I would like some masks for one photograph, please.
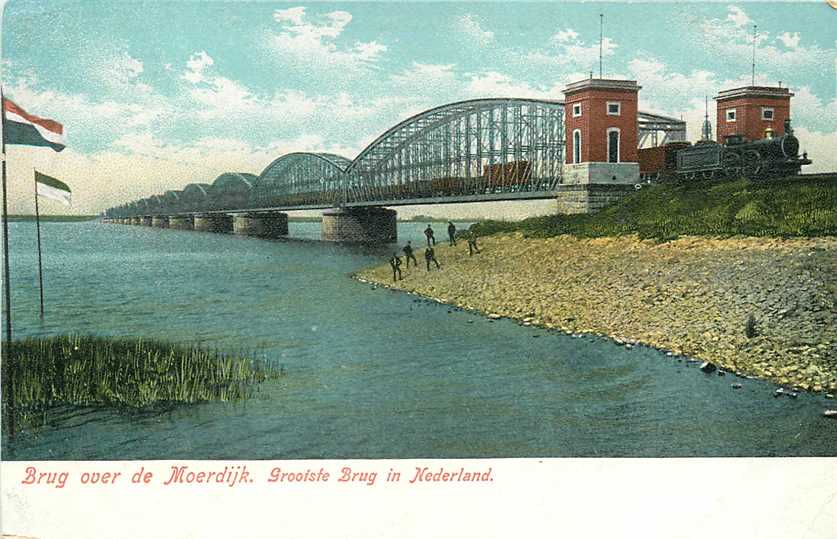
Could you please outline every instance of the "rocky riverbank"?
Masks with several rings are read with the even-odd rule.
[[[815,392],[835,393],[837,384],[837,237],[806,239],[750,238],[716,239],[690,237],[662,243],[630,237],[579,239],[568,235],[542,239],[526,239],[520,233],[481,238],[481,253],[470,257],[464,240],[457,247],[439,246],[435,250],[443,270],[425,271],[422,249],[417,253],[421,266],[404,271],[404,280],[393,283],[389,264],[359,272],[356,277],[491,315],[519,319],[522,323],[560,329],[570,333],[605,334],[627,345],[641,343],[717,364],[720,368]],[[755,322],[750,332],[746,327],[750,316]]]

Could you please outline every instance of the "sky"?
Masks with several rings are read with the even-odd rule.
[[[2,25],[2,79],[5,93],[29,112],[63,122],[69,143],[63,152],[14,146],[7,148],[11,213],[32,213],[32,167],[63,180],[74,189],[74,205],[69,213],[87,214],[194,182],[210,183],[223,171],[260,172],[277,157],[293,151],[326,151],[352,158],[385,130],[409,116],[437,105],[475,97],[528,97],[563,99],[563,86],[598,70],[599,13],[604,14],[604,77],[636,79],[640,85],[640,110],[685,118],[691,140],[699,138],[705,96],[750,83],[753,24],[757,25],[756,84],[785,85],[795,93],[791,106],[796,133],[814,163],[807,171],[837,170],[837,11],[824,3],[527,3],[523,2],[457,3],[348,3],[48,1],[12,0],[4,6]],[[550,210],[542,203],[457,207],[462,216],[516,217]],[[43,213],[68,213],[62,206],[44,200]],[[423,208],[401,209],[399,214],[434,213]]]

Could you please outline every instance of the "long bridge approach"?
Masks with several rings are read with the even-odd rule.
[[[558,199],[578,188],[567,180],[569,166],[566,162],[565,107],[562,101],[515,98],[490,98],[462,101],[433,108],[409,118],[386,130],[353,159],[330,153],[296,152],[280,156],[258,175],[229,172],[221,175],[210,184],[189,184],[181,190],[167,192],[107,210],[104,215],[107,221],[166,227],[266,235],[287,234],[287,211],[324,209],[323,238],[341,241],[374,241],[395,239],[395,212],[386,207],[425,204],[482,202],[508,200]],[[685,123],[675,119],[640,113],[637,125],[642,139],[660,142],[685,139]],[[601,201],[606,202],[627,189],[625,185],[601,186]]]

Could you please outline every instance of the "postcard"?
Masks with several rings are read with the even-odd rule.
[[[831,3],[427,2],[107,1],[11,0],[2,7],[3,234],[2,397],[2,537],[72,538],[293,537],[490,537],[566,535],[589,537],[837,537],[837,119],[837,8]]]

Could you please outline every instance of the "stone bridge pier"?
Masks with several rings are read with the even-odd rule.
[[[194,230],[194,217],[190,215],[179,215],[175,216],[169,216],[169,228],[173,229],[184,230]]]
[[[169,216],[162,216],[158,215],[152,217],[152,226],[156,228],[169,228]]]
[[[233,231],[233,219],[231,215],[220,213],[213,213],[211,214],[199,214],[194,217],[194,230],[199,231],[222,233],[229,233]]]
[[[396,211],[385,208],[369,207],[371,208],[337,208],[325,211],[322,220],[321,238],[325,241],[346,242],[389,243],[397,241],[397,232]]]
[[[142,215],[140,224],[143,226],[153,226],[153,220],[152,216],[143,216]]]
[[[233,232],[237,235],[244,235],[262,237],[280,237],[288,235],[288,214],[277,212],[261,212],[259,213],[248,213],[235,215],[233,223]]]

